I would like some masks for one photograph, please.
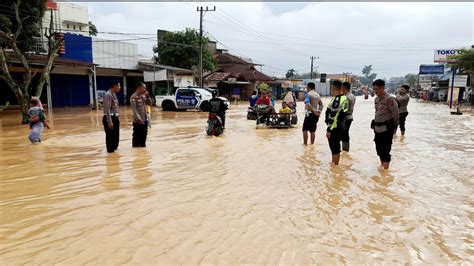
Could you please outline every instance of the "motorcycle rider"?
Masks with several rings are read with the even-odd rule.
[[[249,100],[250,107],[254,107],[259,98],[258,94],[257,96],[257,91],[254,91],[251,96]]]
[[[221,118],[222,122],[222,127],[225,128],[225,113],[228,108],[227,106],[222,99],[218,97],[218,92],[217,90],[212,92],[212,97],[213,97],[209,102],[211,106],[210,111],[210,113],[214,113]]]

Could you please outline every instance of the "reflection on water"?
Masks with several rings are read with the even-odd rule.
[[[227,116],[227,131],[219,137],[206,137],[205,132],[207,114],[199,112],[184,112],[164,113],[156,109],[146,148],[131,149],[131,117],[129,109],[123,110],[120,147],[115,154],[106,154],[100,119],[102,113],[83,109],[59,109],[54,111],[54,130],[44,132],[44,142],[40,145],[30,145],[27,140],[28,127],[18,125],[18,115],[8,112],[0,113],[0,165],[2,172],[0,179],[0,258],[3,264],[140,264],[149,263],[172,264],[242,264],[309,264],[313,263],[390,264],[420,263],[433,264],[473,263],[473,200],[472,159],[474,155],[474,120],[471,111],[462,116],[450,116],[447,108],[438,105],[410,102],[406,136],[394,138],[391,169],[387,171],[380,169],[369,124],[373,114],[373,101],[360,98],[357,103],[351,133],[351,153],[342,153],[340,166],[331,166],[331,156],[324,133],[324,124],[320,121],[315,145],[303,146],[301,134],[302,114],[297,128],[278,130],[255,126],[255,121],[246,120],[246,105],[232,106]]]

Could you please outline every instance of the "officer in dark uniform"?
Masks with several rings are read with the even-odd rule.
[[[112,82],[110,88],[104,96],[103,103],[103,112],[104,110],[103,122],[104,130],[106,134],[106,142],[107,152],[112,153],[118,148],[119,144],[119,130],[120,126],[119,115],[119,105],[117,95],[121,88],[120,84],[117,80],[116,82]]]
[[[328,139],[329,146],[331,150],[332,156],[332,161],[334,165],[338,165],[339,163],[341,148],[341,136],[344,129],[345,118],[348,112],[349,106],[349,101],[342,91],[342,82],[338,80],[331,81],[331,95],[333,96],[330,101],[327,108],[325,117],[325,121],[328,126],[326,135]]]
[[[374,140],[376,145],[376,149],[382,165],[384,169],[388,169],[391,159],[390,153],[392,144],[393,132],[396,130],[399,123],[399,111],[396,99],[385,92],[385,81],[378,79],[372,83],[374,91],[377,96],[375,100],[375,117],[371,126],[374,130],[375,134]]]

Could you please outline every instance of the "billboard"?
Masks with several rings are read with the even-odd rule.
[[[458,48],[460,49],[438,49],[434,50],[434,62],[439,62],[450,63],[458,61],[456,60],[451,57],[462,54],[462,48]]]
[[[444,65],[420,65],[419,74],[422,75],[443,75],[444,73]]]
[[[454,87],[466,87],[467,85],[468,76],[466,75],[455,75],[454,80]],[[451,86],[452,78],[450,78],[449,81],[449,86]]]

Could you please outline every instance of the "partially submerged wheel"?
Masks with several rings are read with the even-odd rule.
[[[205,112],[209,112],[210,110],[211,105],[210,104],[209,102],[206,102],[201,105],[201,110]]]
[[[173,111],[175,108],[172,102],[168,101],[167,101],[163,103],[162,106],[163,111]]]

